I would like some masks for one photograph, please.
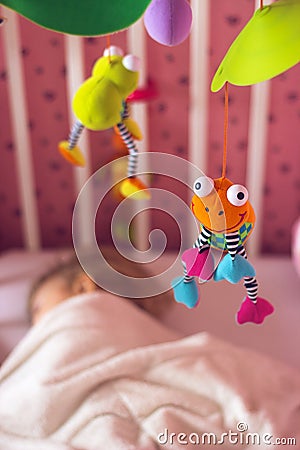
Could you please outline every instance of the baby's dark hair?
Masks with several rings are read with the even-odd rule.
[[[75,254],[74,254],[66,260],[57,264],[39,278],[32,287],[29,295],[28,308],[29,318],[31,319],[33,308],[34,299],[37,292],[45,283],[58,277],[63,280],[67,289],[71,291],[74,281],[83,271],[83,269]],[[117,251],[109,247],[108,248],[104,247],[101,251],[106,261],[117,271],[132,278],[148,278],[149,274],[142,264],[126,259],[120,255]],[[127,297],[127,299],[132,301],[138,307],[146,311],[155,316],[162,316],[168,308],[173,304],[173,300],[172,295],[168,292],[154,296],[140,299]],[[96,289],[102,289],[92,280]]]
[[[28,313],[30,318],[32,312],[34,299],[37,292],[45,283],[58,277],[64,280],[65,284],[68,289],[71,289],[73,281],[76,277],[82,270],[82,268],[78,261],[77,256],[73,255],[66,260],[60,262],[51,267],[48,271],[38,278],[32,286],[28,298]]]

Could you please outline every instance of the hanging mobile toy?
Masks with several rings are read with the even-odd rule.
[[[265,317],[273,312],[274,308],[268,301],[258,296],[258,283],[255,277],[255,271],[253,267],[248,261],[244,244],[252,232],[255,224],[255,216],[254,211],[248,199],[248,191],[243,185],[235,184],[225,177],[226,167],[227,132],[225,131],[223,163],[222,177],[214,180],[205,176],[199,177],[193,184],[194,195],[191,202],[191,210],[200,223],[200,234],[193,247],[185,251],[182,256],[182,261],[184,268],[184,277],[179,277],[172,281],[172,285],[176,302],[184,304],[190,308],[197,306],[199,299],[198,291],[194,277],[198,277],[201,282],[205,282],[212,278],[216,281],[225,279],[234,284],[243,279],[247,294],[237,314],[237,321],[240,325],[246,322],[262,323]],[[215,268],[211,248],[227,253]],[[225,119],[228,113],[228,90],[226,82],[225,89]],[[225,130],[227,129],[227,120],[225,120]]]
[[[85,162],[84,157],[77,144],[81,134],[85,127],[91,130],[104,130],[114,127],[122,138],[129,152],[127,178],[121,183],[120,192],[125,197],[135,193],[135,198],[149,198],[149,193],[145,185],[136,175],[138,153],[134,139],[142,140],[142,134],[137,123],[130,118],[129,110],[126,98],[137,88],[138,82],[139,59],[132,55],[123,56],[122,50],[114,45],[104,50],[103,56],[97,60],[93,68],[91,76],[79,87],[74,96],[72,105],[76,120],[70,133],[69,140],[59,142],[59,151],[68,161],[76,165],[83,166]]]
[[[175,46],[183,42],[187,38],[190,33],[192,22],[192,10],[190,4],[187,0],[152,0],[145,12],[144,17],[144,23],[149,35],[156,41],[161,44],[169,46]]]

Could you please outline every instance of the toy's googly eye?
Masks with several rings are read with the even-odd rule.
[[[8,20],[6,18],[2,17],[0,17],[0,26],[1,26]]]
[[[122,61],[123,66],[128,70],[134,72],[138,72],[140,68],[140,61],[138,57],[129,54],[124,57]]]
[[[211,193],[214,187],[214,182],[211,178],[203,176],[199,177],[199,179],[198,177],[194,183],[193,190],[196,195],[201,198],[201,197],[205,197]]]
[[[115,46],[110,46],[104,50],[103,56],[123,56],[124,54],[123,50],[119,47]]]
[[[235,206],[242,206],[247,202],[248,198],[248,192],[247,190],[244,186],[236,184],[231,186],[230,186],[227,191],[227,198],[230,203]]]

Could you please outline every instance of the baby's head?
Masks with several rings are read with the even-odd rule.
[[[39,321],[42,316],[60,303],[73,296],[81,293],[93,291],[97,289],[97,285],[91,280],[83,270],[75,257],[70,259],[71,260],[59,264],[53,268],[36,281],[29,296],[29,313],[31,321],[34,324]]]
[[[94,291],[100,289],[84,271],[74,255],[68,260],[59,264],[50,270],[35,282],[31,290],[29,297],[29,315],[32,324],[36,324],[46,313],[62,302],[73,296]],[[108,263],[112,265],[116,270],[130,277],[143,278],[150,277],[140,264],[125,260],[114,251],[111,250],[103,252]],[[135,299],[128,298],[140,308],[155,316],[161,316],[173,303],[172,296],[168,293],[164,293],[151,298]]]

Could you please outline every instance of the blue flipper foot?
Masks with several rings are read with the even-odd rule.
[[[238,254],[235,257],[233,261],[230,254],[226,254],[219,264],[214,274],[214,280],[219,281],[225,279],[231,283],[235,284],[245,277],[255,277],[255,270],[251,264],[245,258]]]
[[[188,308],[192,308],[196,307],[199,301],[199,295],[196,283],[194,279],[188,282],[184,282],[184,277],[178,277],[173,280],[171,284],[173,289],[174,295],[176,302],[185,304]]]

